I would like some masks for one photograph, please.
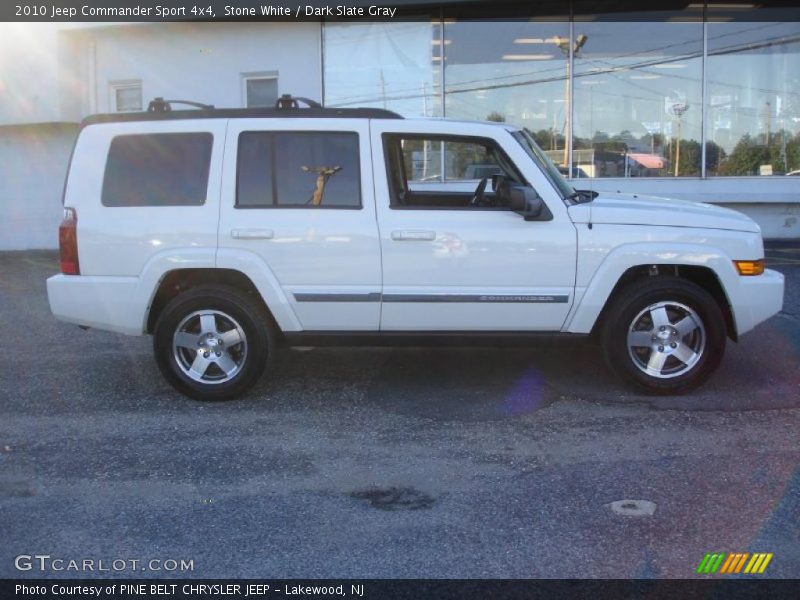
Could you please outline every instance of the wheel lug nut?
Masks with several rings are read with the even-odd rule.
[[[221,352],[216,352],[216,356],[219,357],[221,356]]]
[[[677,344],[676,343],[672,343],[671,346],[673,349],[677,347]]]
[[[203,352],[203,356],[206,358],[210,357],[209,356],[209,352],[208,351],[204,351],[206,352]]]
[[[664,346],[659,346],[658,349],[661,352],[665,351],[664,350]]]
[[[665,326],[661,326],[660,329],[660,331],[665,331],[666,327]]]

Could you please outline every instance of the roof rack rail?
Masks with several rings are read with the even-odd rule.
[[[310,108],[317,109],[321,109],[324,107],[319,102],[303,97],[294,97],[290,94],[283,94],[275,101],[275,109],[299,109],[299,102],[302,102]]]
[[[355,118],[382,119],[403,119],[400,114],[385,109],[366,107],[334,107],[326,108],[316,101],[301,97],[295,97],[290,94],[283,94],[277,100],[274,106],[264,107],[232,108],[218,108],[213,105],[184,100],[167,100],[162,97],[157,97],[150,101],[146,111],[121,113],[99,114],[87,116],[81,123],[81,128],[94,124],[123,122],[223,118],[229,119],[242,118]],[[200,110],[173,109],[175,104],[188,106]],[[307,107],[300,108],[300,103],[304,103]]]
[[[180,104],[194,107],[203,110],[214,110],[214,105],[205,104],[186,100],[166,100],[162,97],[156,97],[155,99],[149,102],[147,112],[151,112],[162,113],[172,111],[172,104]]]

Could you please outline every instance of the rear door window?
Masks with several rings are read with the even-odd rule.
[[[345,132],[244,132],[239,136],[237,175],[237,208],[361,208],[359,140],[357,133]]]

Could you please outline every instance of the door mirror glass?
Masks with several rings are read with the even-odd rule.
[[[524,217],[526,221],[548,221],[552,219],[552,215],[544,202],[534,189],[528,186],[514,185],[509,189],[510,197],[510,203],[511,209]]]

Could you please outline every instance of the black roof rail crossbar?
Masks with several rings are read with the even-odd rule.
[[[305,103],[309,108],[318,109],[322,109],[323,107],[320,103],[305,97],[294,97],[290,94],[283,94],[275,101],[275,109],[299,109],[299,102]]]
[[[166,100],[162,97],[157,97],[148,104],[147,112],[156,113],[160,113],[172,111],[172,104],[180,104],[194,107],[203,110],[213,110],[215,106],[186,100]]]

